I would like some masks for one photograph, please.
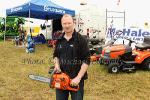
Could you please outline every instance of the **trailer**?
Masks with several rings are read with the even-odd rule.
[[[109,10],[105,8],[101,8],[93,4],[89,5],[85,5],[82,7],[81,7],[80,11],[76,14],[75,19],[76,26],[76,30],[82,30],[80,31],[81,35],[85,35],[85,36],[89,37],[90,41],[94,42],[97,41],[101,41],[105,40],[107,31],[112,27],[123,27],[121,28],[125,27],[125,11],[115,11]]]
[[[93,5],[89,5],[81,9],[75,17],[76,21],[75,19],[76,23],[76,30],[81,30],[81,35],[85,35],[91,39],[89,40],[100,40],[105,38],[106,25],[105,24],[105,11],[104,9],[100,10],[99,10],[97,6]]]

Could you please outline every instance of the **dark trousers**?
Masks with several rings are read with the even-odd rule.
[[[74,100],[83,100],[84,92],[84,80],[81,80],[79,84],[79,90],[77,92],[65,90],[62,90],[56,89],[56,100],[68,100],[69,94],[70,92],[71,96],[71,99]]]

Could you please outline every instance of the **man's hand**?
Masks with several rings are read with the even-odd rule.
[[[54,69],[54,70],[56,73],[60,73],[61,71],[61,70],[59,66],[55,66]]]
[[[54,70],[56,73],[60,73],[61,71],[59,63],[59,60],[56,56],[54,59],[54,63],[55,65]]]
[[[72,80],[70,84],[72,86],[78,86],[80,82],[81,78],[78,76],[73,79]]]

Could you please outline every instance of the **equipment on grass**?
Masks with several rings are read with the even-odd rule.
[[[144,42],[141,44],[136,44],[135,49],[132,50],[131,43],[135,42],[130,39],[126,38],[125,39],[129,40],[129,44],[128,45],[122,44],[114,44],[114,43],[116,39],[112,39],[109,43],[109,45],[107,45],[103,48],[102,53],[100,58],[100,62],[104,62],[102,63],[105,64],[108,69],[108,72],[111,73],[118,73],[119,71],[134,72],[135,72],[137,68],[141,68],[143,69],[150,70],[150,36],[148,36],[144,38]]]
[[[31,36],[29,35],[28,34],[27,38],[26,51],[27,53],[31,53],[35,51],[35,46],[34,41],[33,41]]]

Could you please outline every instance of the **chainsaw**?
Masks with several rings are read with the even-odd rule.
[[[59,73],[55,73],[55,72],[54,70],[51,74],[51,78],[49,78],[41,76],[30,74],[29,77],[30,78],[34,80],[40,81],[46,83],[48,83],[50,87],[50,88],[54,88],[63,90],[78,91],[79,90],[79,86],[71,86],[70,84],[71,80],[69,76],[66,74],[61,72]]]

